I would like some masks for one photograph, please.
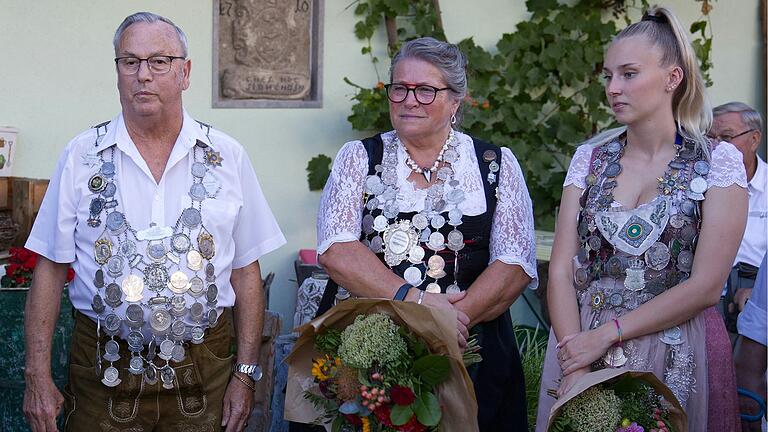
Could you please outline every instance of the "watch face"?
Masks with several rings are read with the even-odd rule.
[[[262,377],[262,371],[260,367],[261,366],[256,365],[255,369],[251,374],[251,378],[255,381],[259,381]]]

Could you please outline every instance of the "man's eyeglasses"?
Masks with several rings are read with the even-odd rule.
[[[137,73],[142,62],[146,61],[150,71],[157,74],[163,74],[169,72],[172,64],[172,61],[176,59],[185,59],[185,57],[171,56],[154,56],[146,58],[126,57],[119,57],[114,59],[119,72],[124,75],[131,75]]]
[[[423,105],[428,105],[434,102],[439,91],[450,90],[450,87],[438,88],[427,85],[409,86],[402,84],[396,84],[392,83],[384,86],[386,90],[388,99],[394,103],[399,103],[404,101],[407,97],[409,92],[413,92],[416,101]]]
[[[708,134],[707,136],[710,138],[715,140],[719,142],[719,141],[732,142],[733,139],[744,135],[755,130],[756,129],[749,129],[735,135],[724,134],[718,135],[714,135]]]

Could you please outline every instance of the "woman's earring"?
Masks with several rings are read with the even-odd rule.
[[[454,113],[451,117],[451,123],[452,125],[456,123],[457,121],[455,114]]]

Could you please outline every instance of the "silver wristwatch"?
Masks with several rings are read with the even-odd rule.
[[[262,371],[261,367],[257,364],[251,364],[237,363],[234,367],[234,372],[237,372],[245,374],[252,378],[255,381],[259,381],[262,377]]]

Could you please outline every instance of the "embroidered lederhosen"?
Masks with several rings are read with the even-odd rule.
[[[527,430],[524,377],[514,335],[510,312],[506,311],[494,320],[478,324],[471,331],[478,335],[483,361],[469,368],[469,374],[473,381],[478,403],[478,419],[481,431],[512,431]],[[489,158],[483,158],[489,151],[494,153],[496,161],[501,161],[501,148],[473,138],[474,147],[483,184],[487,211],[477,216],[462,216],[461,230],[464,235],[465,247],[458,252],[459,269],[456,280],[460,290],[466,290],[487,267],[490,257],[489,248],[492,222],[497,202],[495,179],[501,174],[490,169]],[[382,162],[384,145],[380,134],[362,141],[368,156],[368,175],[376,175],[376,166]],[[330,279],[317,312],[318,317],[334,305],[339,286]],[[431,282],[436,282],[444,293],[453,280],[445,277],[437,280],[428,277],[419,288],[423,289]],[[444,254],[446,263],[445,271],[451,275],[454,270],[454,253],[448,249],[437,253]],[[402,263],[391,270],[402,277],[410,263]],[[370,210],[364,207],[363,216],[369,214],[374,217],[382,213],[381,209]],[[412,218],[414,213],[398,213],[397,218],[408,220]],[[370,241],[372,236],[362,231],[360,241]],[[452,227],[446,225],[438,231],[447,236]],[[379,252],[378,257],[384,263],[384,254]],[[363,197],[367,201],[374,197],[370,196]]]

